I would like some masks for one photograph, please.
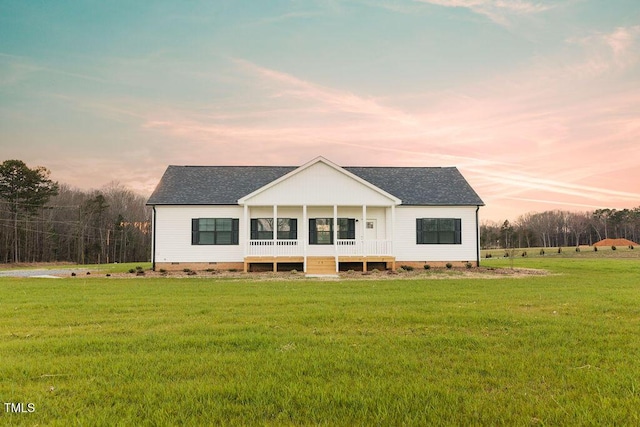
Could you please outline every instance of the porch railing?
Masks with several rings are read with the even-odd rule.
[[[362,256],[385,255],[392,256],[392,240],[369,240],[365,241],[359,240],[342,239],[337,241],[337,248],[338,256]]]
[[[265,256],[269,257],[286,256],[303,256],[303,242],[299,240],[248,240],[247,256]],[[393,255],[392,240],[367,240],[367,241],[347,239],[340,239],[335,246],[338,256],[380,256],[384,255],[389,256]],[[334,252],[328,244],[324,248]]]
[[[295,240],[249,240],[248,247],[247,256],[303,256],[302,242]]]

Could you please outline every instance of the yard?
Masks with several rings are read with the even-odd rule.
[[[0,423],[20,425],[310,425],[636,425],[640,423],[640,249],[616,256],[536,256],[482,259],[483,266],[545,269],[546,275],[505,275],[470,277],[429,270],[395,278],[353,275],[344,280],[324,281],[301,279],[254,280],[258,276],[133,277],[129,279],[91,275],[60,279],[0,278],[0,395],[3,401]]]

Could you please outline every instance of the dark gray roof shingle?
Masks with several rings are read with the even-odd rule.
[[[172,166],[168,167],[155,190],[147,202],[150,205],[224,205],[237,204],[238,199],[245,196],[292,171],[298,167],[274,166]],[[344,167],[344,169],[402,200],[402,205],[484,205],[481,199],[455,167]]]

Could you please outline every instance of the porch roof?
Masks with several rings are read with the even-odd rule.
[[[147,204],[151,205],[236,205],[241,198],[299,168],[294,166],[183,166],[169,165]],[[344,169],[401,200],[403,205],[463,206],[485,205],[456,167],[342,167]]]

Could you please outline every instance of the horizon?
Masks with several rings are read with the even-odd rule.
[[[111,2],[107,4],[67,1],[36,5],[23,2],[0,3],[0,160],[19,159],[30,167],[45,166],[55,181],[83,190],[96,189],[115,181],[148,198],[168,165],[302,165],[320,155],[341,166],[457,167],[485,203],[480,210],[481,220],[512,221],[523,214],[557,209],[582,212],[603,208],[620,209],[640,207],[640,24],[640,2],[617,0],[602,5],[572,0],[527,0],[511,3],[492,0],[374,0],[342,1],[321,0],[305,2],[277,1],[266,4],[220,1],[195,4]]]

